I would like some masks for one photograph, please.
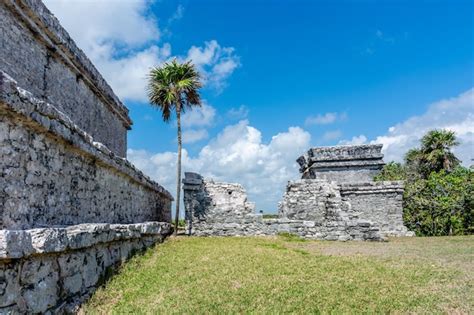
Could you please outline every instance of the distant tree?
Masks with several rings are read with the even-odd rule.
[[[148,85],[147,87],[149,100],[151,105],[161,110],[162,115],[164,122],[169,122],[173,113],[176,113],[177,127],[178,153],[177,162],[177,185],[176,194],[175,233],[176,236],[179,223],[179,217],[181,182],[181,159],[182,143],[181,120],[181,114],[188,108],[201,105],[199,90],[202,86],[199,73],[191,61],[180,63],[175,59],[170,62],[165,63],[161,66],[153,68],[148,75]]]
[[[421,147],[418,149],[413,149],[408,152],[405,158],[407,166],[412,169],[417,168],[419,173],[425,178],[428,178],[431,172],[438,172],[442,170],[450,172],[458,166],[460,162],[452,152],[451,149],[459,144],[453,131],[445,130],[431,130],[421,139]]]

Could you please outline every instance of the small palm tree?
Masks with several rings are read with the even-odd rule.
[[[182,144],[181,121],[181,113],[184,113],[185,109],[201,105],[199,90],[202,86],[200,79],[200,75],[191,61],[180,63],[175,59],[170,62],[165,63],[161,66],[153,68],[150,72],[148,78],[148,95],[151,105],[161,110],[162,115],[164,122],[169,122],[173,112],[175,112],[177,121],[178,152],[177,169],[176,213],[175,214],[175,236],[177,232],[179,218],[181,175],[181,158]]]

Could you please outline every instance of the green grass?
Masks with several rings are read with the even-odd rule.
[[[246,313],[269,314],[294,313],[304,314],[309,313],[472,313],[474,309],[474,237],[428,238],[411,238],[395,239],[385,243],[353,242],[323,242],[315,241],[295,242],[293,236],[286,235],[273,238],[203,238],[183,237],[173,238],[130,260],[106,286],[97,291],[83,309],[87,313],[109,313],[210,314]]]

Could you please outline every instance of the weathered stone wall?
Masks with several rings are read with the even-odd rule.
[[[403,194],[404,186],[402,181],[387,181],[383,182],[372,182],[364,183],[340,184],[340,192],[343,201],[350,207],[350,211],[359,213],[360,216],[376,224],[384,235],[393,236],[402,236],[407,235],[408,231],[403,222]]]
[[[0,175],[0,216],[3,228],[12,229],[23,229],[56,225],[69,225],[87,222],[92,223],[133,223],[147,221],[170,221],[172,196],[162,187],[145,176],[124,159],[117,157],[105,147],[97,143],[89,136],[52,105],[39,100],[17,86],[17,83],[0,72]]]
[[[329,181],[334,181],[338,183],[365,182],[372,181],[374,176],[380,172],[384,165],[383,158],[383,154],[381,153],[382,145],[355,145],[353,146],[340,146],[311,148],[306,154],[297,159],[303,179],[321,179]]]
[[[79,304],[84,300],[113,273],[114,268],[131,256],[135,252],[141,250],[163,240],[172,230],[169,223],[148,222],[148,223],[122,225],[104,224],[85,224],[72,226],[64,228],[51,228],[24,230],[19,231],[5,230],[0,231],[0,314],[37,313],[70,313],[76,311]]]
[[[136,251],[161,241],[173,231],[170,223],[172,197],[168,191],[138,170],[126,159],[126,132],[131,124],[127,110],[94,67],[40,0],[5,0],[0,2],[0,229],[0,314],[70,312],[99,286],[114,267]]]
[[[220,183],[209,180],[204,180],[199,174],[186,172],[183,181],[185,211],[185,218],[188,223],[188,231],[192,227],[197,230],[203,229],[203,225],[238,222],[254,214],[255,208],[254,204],[247,201],[246,192],[240,184]]]
[[[199,174],[191,173],[185,173],[184,186],[184,200],[186,215],[186,230],[189,235],[208,236],[274,235],[283,232],[292,233],[310,239],[339,240],[382,240],[378,227],[366,220],[359,219],[358,214],[342,208],[342,201],[337,185],[332,184],[325,181],[311,180],[302,180],[288,183],[286,196],[280,206],[280,219],[263,219],[262,214],[254,214],[254,203],[249,203],[244,189],[239,184],[221,183],[202,178]]]
[[[21,87],[29,91],[39,99],[55,105],[57,109],[64,113],[82,129],[92,136],[97,141],[102,143],[118,156],[125,157],[127,144],[126,132],[130,127],[132,123],[129,117],[127,108],[123,105],[103,78],[85,55],[75,44],[68,34],[40,0],[5,0],[0,2],[0,69],[15,79]]]
[[[310,220],[319,222],[323,222],[326,218],[327,213],[332,211],[341,207],[341,198],[337,184],[323,180],[301,180],[297,181],[293,181],[288,183],[286,192],[279,206],[279,216],[284,218],[300,220]]]

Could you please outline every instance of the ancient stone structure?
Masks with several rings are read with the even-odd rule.
[[[147,177],[126,160],[126,131],[132,126],[127,110],[89,60],[40,0],[6,0],[0,2],[0,120],[0,229],[0,313],[24,313],[61,312],[70,310],[90,294],[114,266],[128,258],[133,252],[163,240],[172,230],[170,223],[172,197],[167,190]]]
[[[387,236],[400,236],[411,235],[403,224],[402,207],[403,182],[375,182],[371,179],[383,167],[383,163],[380,145],[357,146],[331,147],[310,149],[306,155],[298,159],[303,179],[289,182],[283,199],[279,206],[279,219],[263,219],[262,215],[254,213],[254,205],[248,202],[244,189],[239,184],[217,183],[193,173],[186,173],[183,182],[187,229],[189,235],[272,235],[282,232],[288,232],[312,239],[337,240],[381,240]]]
[[[297,161],[300,166],[300,170],[303,179],[323,179],[340,183],[363,182],[368,182],[372,181],[374,176],[384,167],[383,154],[381,153],[382,145],[359,145],[355,146],[345,146],[323,147],[312,148],[304,155],[298,158]]]
[[[361,240],[381,240],[379,229],[370,222],[359,219],[356,214],[352,216],[347,215],[334,204],[319,220],[315,217],[310,215],[301,215],[290,218],[281,216],[277,219],[263,219],[262,214],[255,214],[253,204],[248,202],[245,190],[238,184],[220,183],[205,179],[195,173],[185,173],[186,177],[183,181],[187,233],[191,235],[208,236],[216,235],[220,236],[273,235],[283,232],[293,233],[309,239],[346,240],[354,239]],[[306,187],[312,189],[314,185],[311,180],[303,180]],[[330,198],[329,194],[332,188],[328,184],[326,197]]]

